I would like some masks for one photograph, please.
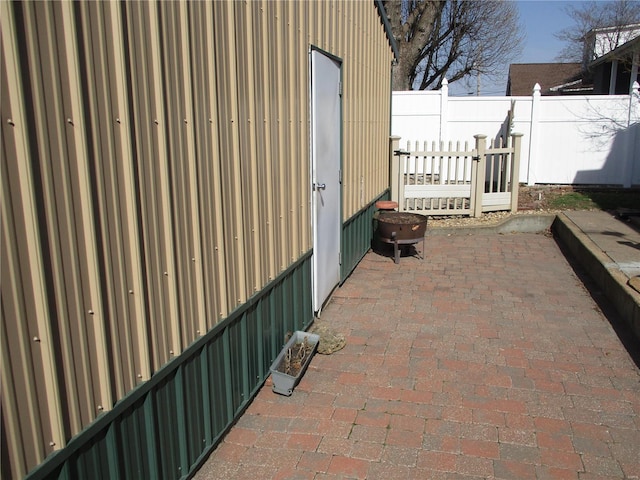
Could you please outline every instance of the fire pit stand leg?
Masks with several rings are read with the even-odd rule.
[[[394,262],[395,264],[399,264],[400,258],[400,249],[398,243],[398,242],[395,238],[393,242],[394,248]]]
[[[398,243],[397,236],[396,232],[392,232],[391,237],[392,242],[394,247],[394,262],[395,264],[399,264],[400,258],[400,251]]]

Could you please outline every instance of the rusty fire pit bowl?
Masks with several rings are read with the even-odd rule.
[[[400,242],[405,243],[422,240],[425,234],[427,225],[427,217],[423,215],[413,213],[389,211],[381,211],[377,219],[378,224],[377,227],[379,236],[383,239],[392,240],[394,239]]]
[[[394,250],[394,261],[397,265],[400,260],[400,254],[403,246],[410,245],[422,241],[422,253],[421,257],[424,261],[424,237],[427,225],[427,217],[423,215],[413,213],[390,211],[380,211],[377,217],[376,238],[384,243],[393,244]]]

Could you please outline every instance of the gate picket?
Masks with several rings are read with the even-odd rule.
[[[478,215],[482,212],[501,210],[517,210],[518,169],[519,153],[521,134],[514,134],[508,139],[498,138],[485,145],[486,137],[482,135],[477,135],[475,148],[469,148],[469,142],[464,142],[463,148],[458,140],[455,145],[450,140],[445,148],[445,142],[431,142],[430,147],[427,141],[422,142],[422,151],[418,141],[406,141],[406,151],[396,150],[391,162],[399,162],[391,169],[398,174],[392,186],[392,198],[397,199],[400,211],[409,211],[430,215]],[[479,162],[478,168],[474,168],[474,162]],[[482,181],[475,175],[483,175]],[[480,190],[481,194],[473,193]]]

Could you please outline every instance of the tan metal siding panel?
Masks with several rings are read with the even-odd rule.
[[[135,155],[137,159],[140,203],[141,240],[145,270],[146,299],[150,340],[149,348],[154,371],[182,350],[179,323],[177,281],[174,253],[173,226],[171,212],[171,193],[169,181],[169,159],[166,149],[166,125],[164,105],[163,78],[161,72],[161,61],[159,31],[151,26],[158,25],[158,4],[149,2],[125,2],[125,16],[127,21],[129,65],[132,106],[132,124],[135,131]]]
[[[25,474],[28,466],[36,464],[47,454],[53,450],[49,442],[55,443],[51,426],[47,419],[49,413],[58,420],[55,412],[51,412],[46,400],[48,395],[47,380],[42,364],[51,346],[48,336],[39,337],[41,330],[37,321],[38,316],[30,304],[34,298],[28,290],[30,279],[22,264],[29,261],[21,247],[25,245],[24,229],[12,222],[8,179],[16,177],[3,161],[2,178],[2,233],[1,246],[2,308],[0,313],[2,361],[3,366],[2,387],[3,442],[7,446],[11,469],[17,478]],[[22,318],[26,311],[27,315],[24,322],[14,322],[14,318]],[[23,451],[11,446],[29,446]],[[55,396],[51,400],[58,403],[59,398]],[[3,465],[3,472],[10,465]],[[41,346],[42,338],[45,343]],[[64,438],[61,434],[58,439]]]
[[[196,132],[196,151],[199,183],[200,215],[200,226],[202,238],[202,252],[207,328],[211,328],[222,318],[228,314],[226,291],[223,226],[222,194],[218,137],[217,100],[217,84],[214,67],[216,63],[214,52],[214,20],[211,2],[192,2],[188,4],[190,12],[190,32],[192,47],[194,95],[198,97],[193,106]]]
[[[272,139],[275,126],[273,122],[272,113],[273,108],[269,80],[273,67],[271,59],[270,39],[271,29],[270,0],[264,0],[255,6],[259,7],[258,20],[254,23],[255,33],[255,40],[261,48],[261,54],[253,55],[256,63],[256,73],[260,80],[255,85],[257,104],[256,118],[260,125],[256,133],[256,150],[258,169],[258,173],[260,180],[260,202],[263,219],[261,230],[261,243],[263,247],[263,252],[261,256],[263,268],[267,275],[267,281],[272,281],[280,270],[277,260],[275,237],[276,233],[274,196],[275,192],[272,175],[273,166]]]
[[[32,222],[29,228],[41,230],[39,235],[45,235],[48,245],[42,245],[40,238],[33,238],[33,245],[43,250],[41,255],[46,256],[48,264],[39,266],[44,269],[49,278],[42,280],[48,283],[49,302],[55,302],[56,309],[39,318],[43,321],[42,327],[38,327],[36,336],[43,337],[50,346],[53,339],[45,333],[53,318],[67,318],[66,292],[63,291],[64,273],[61,265],[62,261],[61,249],[66,247],[64,240],[59,241],[64,232],[47,235],[48,226],[40,224],[34,217],[25,216],[25,222]],[[38,205],[40,215],[45,217],[51,222],[57,222],[51,175],[41,167],[47,162],[50,153],[41,145],[31,145],[29,154],[42,158],[39,170],[37,163],[33,163],[35,169],[32,173],[38,180],[41,197],[44,205]],[[42,94],[43,83],[47,83],[45,79],[37,78],[32,84],[23,86],[27,91],[14,92],[21,101],[26,100],[22,95],[31,97],[35,125],[29,126],[34,130],[30,133],[40,139],[40,143],[48,137],[44,100],[47,96]],[[78,385],[83,386],[89,383],[88,375],[80,368],[76,370],[73,362],[74,350],[71,343],[72,330],[67,322],[61,321],[57,334],[62,356],[62,365],[56,365],[71,382],[71,389],[74,385],[74,375],[80,373]],[[68,421],[72,428],[80,428],[79,403],[81,394],[77,393],[67,399],[70,412]],[[39,46],[32,35],[27,35],[23,42],[30,60],[38,61],[40,55]],[[24,26],[27,31],[34,32],[36,23],[33,12],[24,12]],[[22,194],[26,199],[31,195],[28,190],[23,190]],[[28,128],[26,124],[28,120],[23,116],[24,128]],[[57,126],[64,125],[64,121],[57,122]],[[31,260],[38,259],[37,253]],[[49,148],[55,148],[52,141]],[[19,155],[16,160],[21,164]],[[47,207],[44,212],[42,206]],[[59,394],[55,401],[59,401]]]
[[[76,249],[68,250],[70,243],[63,246],[72,278],[78,287],[74,308],[78,314],[76,318],[78,331],[83,335],[78,344],[79,352],[87,364],[88,383],[82,392],[85,398],[81,406],[87,409],[83,423],[94,418],[103,409],[110,409],[113,399],[110,381],[111,370],[108,357],[105,324],[107,320],[102,301],[99,273],[100,269],[96,242],[95,219],[92,211],[91,176],[88,163],[89,159],[84,131],[86,127],[81,96],[81,87],[73,8],[71,3],[54,4],[52,19],[56,25],[56,36],[50,39],[59,49],[51,58],[52,64],[57,59],[62,68],[58,71],[61,90],[52,94],[63,101],[56,106],[61,110],[56,111],[58,124],[67,117],[67,123],[58,154],[69,163],[62,166],[68,176],[60,179],[67,184],[63,187],[68,208],[66,212],[69,231],[77,240]],[[76,388],[70,387],[66,395],[73,395]]]
[[[306,26],[306,10],[300,3],[296,1],[296,14],[293,21],[296,26],[295,33],[297,46],[295,50],[297,57],[297,85],[296,96],[299,100],[296,104],[298,109],[296,123],[296,137],[298,141],[298,154],[297,158],[298,174],[296,178],[296,183],[298,190],[298,196],[299,238],[298,252],[295,258],[298,258],[312,248],[311,223],[310,146],[309,144],[310,128],[309,120],[310,116],[309,83],[307,78],[309,73],[309,45],[304,30]]]
[[[15,27],[13,11],[7,1],[0,5],[0,21],[2,49],[2,74],[0,78],[0,141],[1,155],[0,217],[2,232],[0,243],[1,308],[0,315],[0,347],[2,354],[1,406],[3,430],[1,439],[7,451],[8,458],[3,457],[2,473],[9,472],[18,479],[32,466],[57,447],[65,445],[58,384],[55,376],[51,377],[55,367],[43,263],[42,252],[39,242],[40,233],[38,227],[33,173],[27,160],[30,156],[26,113],[23,104],[24,97],[18,65],[20,52]]]
[[[246,267],[245,290],[249,296],[257,292],[264,283],[264,279],[259,258],[263,253],[263,249],[260,243],[260,216],[259,205],[256,148],[256,123],[255,88],[256,80],[253,62],[247,60],[261,49],[254,44],[253,25],[253,6],[245,1],[234,3],[236,38],[236,58],[243,59],[237,63],[238,109],[238,121],[240,173],[240,189],[242,193],[242,201],[240,207],[242,218],[242,223],[245,233],[243,250],[246,256]]]
[[[197,233],[193,229],[193,219],[198,217],[198,212],[192,202],[194,186],[192,176],[193,149],[191,103],[188,71],[189,67],[189,56],[183,45],[187,34],[183,19],[183,5],[179,3],[160,2],[160,34],[164,83],[166,124],[167,130],[172,219],[175,226],[174,233],[175,261],[179,303],[179,322],[183,349],[197,336],[200,301],[198,270],[197,265],[202,261],[199,257]]]
[[[288,165],[283,172],[285,176],[283,180],[284,184],[289,186],[285,191],[289,194],[287,200],[289,220],[289,239],[291,247],[289,251],[288,263],[294,262],[301,254],[300,218],[304,216],[302,210],[306,204],[302,202],[302,193],[301,188],[304,176],[303,170],[308,172],[308,168],[302,169],[307,165],[306,157],[302,157],[301,141],[302,142],[300,127],[299,105],[303,102],[293,100],[306,97],[299,83],[304,77],[303,65],[305,57],[300,57],[300,50],[296,31],[298,2],[286,2],[284,14],[285,23],[284,42],[286,48],[285,53],[287,77],[286,88],[283,93],[287,106],[288,130],[289,130],[287,150],[283,156]]]
[[[287,90],[285,83],[284,59],[282,53],[285,49],[283,30],[283,4],[279,2],[273,2],[273,22],[271,28],[272,37],[269,45],[272,59],[272,74],[270,80],[271,94],[273,103],[272,120],[275,126],[272,147],[272,156],[274,160],[272,172],[272,179],[274,186],[274,191],[278,192],[274,201],[276,209],[276,243],[278,247],[278,265],[279,271],[284,270],[288,264],[290,244],[287,240],[289,236],[289,217],[285,191],[292,187],[283,180],[289,163],[284,161],[287,154],[285,150],[286,135],[283,126],[287,124],[285,114],[284,94]]]
[[[186,143],[186,155],[181,159],[187,165],[186,180],[188,185],[189,195],[188,199],[190,212],[189,223],[191,242],[189,246],[191,250],[190,287],[193,291],[195,305],[191,319],[193,332],[184,343],[186,347],[206,331],[206,316],[204,304],[202,247],[200,235],[200,208],[198,194],[197,163],[200,159],[196,155],[194,131],[194,125],[199,124],[204,120],[202,118],[194,119],[193,105],[200,102],[199,92],[192,92],[192,75],[193,65],[189,35],[190,26],[188,20],[187,3],[181,1],[179,10],[180,32],[181,36],[180,42],[182,61],[182,70],[184,90],[182,94],[185,115]]]
[[[225,243],[226,247],[225,255],[227,278],[227,296],[229,308],[232,309],[243,303],[247,297],[245,277],[246,268],[245,261],[242,209],[241,173],[240,168],[237,99],[239,94],[236,81],[236,53],[233,3],[225,2],[214,2],[215,39],[216,73],[218,80],[218,118],[223,201]]]
[[[50,340],[59,343],[62,365],[57,365],[60,377],[64,379],[64,400],[68,407],[68,417],[71,433],[75,433],[98,413],[98,405],[111,406],[111,394],[108,377],[109,368],[106,350],[103,310],[99,293],[97,259],[93,218],[89,209],[89,177],[85,162],[86,150],[82,133],[82,109],[78,101],[79,85],[74,64],[77,60],[71,33],[73,20],[69,4],[26,4],[20,4],[24,9],[25,29],[32,34],[37,31],[39,36],[28,35],[26,39],[31,71],[43,74],[31,76],[31,95],[36,143],[33,153],[39,158],[44,211],[40,213],[47,223],[41,227],[46,231],[46,257],[50,263],[45,270],[49,276],[57,326],[56,337]]]
[[[120,397],[133,388],[137,383],[150,377],[143,292],[139,251],[137,247],[138,231],[136,217],[136,206],[130,134],[130,116],[126,102],[126,88],[123,76],[122,36],[117,26],[121,25],[118,13],[112,3],[77,4],[85,28],[80,50],[84,55],[83,75],[87,108],[88,143],[89,158],[93,158],[94,194],[98,201],[98,218],[103,260],[106,264],[103,279],[106,319],[110,329],[112,341],[113,382],[116,388],[116,396]]]

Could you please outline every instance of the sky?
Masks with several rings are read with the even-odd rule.
[[[516,0],[521,23],[525,31],[525,36],[522,53],[510,63],[545,63],[557,61],[556,57],[560,51],[564,47],[564,43],[555,38],[554,34],[567,27],[574,26],[574,21],[563,11],[568,4],[578,5],[582,0],[563,1],[555,0]],[[492,82],[488,79],[480,78],[480,95],[505,95],[509,65],[505,65],[504,72],[500,76],[500,80]],[[475,95],[477,90],[477,84],[466,86],[461,82],[456,82],[449,87],[450,95]]]

